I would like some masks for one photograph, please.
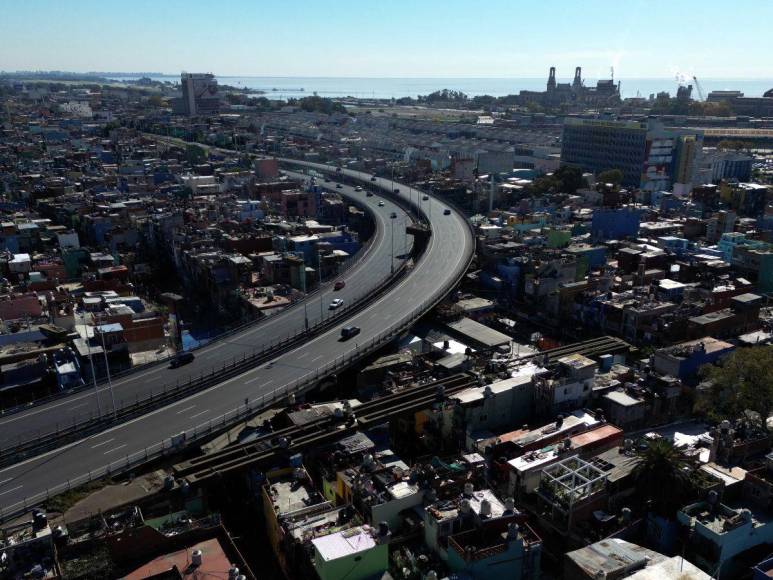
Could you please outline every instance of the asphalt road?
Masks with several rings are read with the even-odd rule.
[[[418,191],[396,183],[403,200],[421,201],[421,211],[431,216],[432,234],[424,252],[410,272],[386,293],[363,309],[324,333],[265,364],[187,398],[65,447],[0,470],[0,508],[7,513],[29,502],[27,498],[38,498],[48,490],[90,473],[184,432],[190,432],[249,401],[255,401],[296,384],[299,379],[324,375],[340,357],[357,357],[360,349],[392,327],[409,320],[426,301],[439,298],[463,275],[474,249],[474,241],[464,217],[436,198],[423,202]],[[392,190],[393,184],[388,178],[370,182],[369,175],[351,171],[344,171],[348,176],[367,180],[363,185]],[[360,327],[362,332],[350,341],[339,341],[340,328],[350,324]],[[227,346],[216,348],[210,359],[222,357]],[[378,213],[388,216],[389,206],[385,205]],[[321,167],[314,164],[305,164],[309,167]]]
[[[162,363],[113,381],[113,397],[107,384],[100,385],[99,402],[95,390],[91,388],[58,397],[44,404],[0,418],[0,448],[6,448],[14,442],[41,437],[58,429],[111,411],[114,396],[118,408],[149,396],[151,392],[158,394],[162,390],[222,367],[226,363],[274,344],[280,339],[304,330],[307,317],[309,328],[335,313],[329,306],[334,298],[344,299],[344,305],[352,304],[375,290],[389,276],[393,233],[395,257],[409,253],[412,237],[405,235],[405,226],[412,221],[403,209],[391,201],[380,196],[367,197],[365,192],[355,192],[353,187],[343,185],[339,190],[334,182],[322,184],[325,188],[342,194],[368,208],[375,222],[375,230],[369,247],[357,263],[337,278],[347,282],[343,289],[335,292],[332,282],[323,284],[322,290],[307,298],[304,303],[295,305],[239,332],[213,342],[195,351],[195,361],[176,369],[169,368],[168,363]],[[394,264],[396,269],[403,261],[396,258]],[[287,172],[296,177],[306,177],[299,173]],[[396,219],[389,219],[392,212],[396,215]]]

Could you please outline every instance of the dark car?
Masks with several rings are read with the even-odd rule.
[[[451,210],[447,208],[446,208],[443,213],[445,215],[449,215],[451,214]]]
[[[370,179],[370,181],[374,182],[378,179],[374,176],[373,175]]]
[[[367,197],[373,197],[373,193],[369,191],[366,194]]]
[[[172,359],[170,363],[170,368],[177,368],[193,361],[195,357],[192,352],[184,352],[179,354]]]
[[[340,290],[345,287],[345,281],[343,280],[339,280],[335,282],[334,286],[334,290],[336,291]]]
[[[394,188],[393,192],[397,194],[398,193],[400,192],[400,189],[398,188]]]
[[[428,195],[424,195],[422,198],[423,201],[427,201],[429,200],[429,196]]]
[[[336,188],[341,189],[342,187],[342,186],[339,182],[337,185],[336,183]]]
[[[347,340],[356,335],[360,333],[361,328],[354,326],[346,326],[341,329],[341,340]]]

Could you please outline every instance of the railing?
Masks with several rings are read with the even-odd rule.
[[[291,394],[302,392],[315,384],[322,378],[345,368],[370,353],[376,350],[408,328],[417,320],[438,303],[458,281],[454,280],[445,285],[435,297],[424,302],[412,311],[408,317],[394,324],[363,345],[359,345],[323,367],[310,372],[296,380],[263,395],[259,398],[236,407],[220,416],[170,438],[165,438],[156,443],[97,469],[68,480],[45,491],[25,498],[21,501],[7,506],[0,506],[0,522],[13,518],[44,502],[54,496],[95,480],[124,473],[137,466],[169,454],[177,453],[187,446],[205,437],[224,431],[232,423],[253,415],[287,397]]]
[[[405,272],[404,261],[376,291],[367,294],[356,301],[335,311],[327,318],[321,320],[315,325],[299,331],[257,351],[232,360],[194,379],[190,378],[187,382],[167,385],[158,393],[151,392],[148,397],[124,404],[122,400],[114,413],[107,411],[98,417],[90,417],[74,424],[60,427],[56,425],[55,430],[45,433],[39,431],[25,440],[19,440],[13,445],[0,449],[0,467],[11,465],[102,431],[108,428],[167,405],[246,372],[280,355],[296,345],[328,330],[347,317],[361,310],[388,290]]]
[[[304,303],[324,289],[329,288],[333,281],[355,266],[372,248],[372,236],[357,252],[342,263],[336,275],[305,295],[302,299],[292,303],[285,308],[282,314],[293,310],[302,307]],[[13,407],[0,409],[0,417],[25,411],[69,395],[94,389],[94,382],[85,382],[84,385],[44,397],[41,397],[27,403],[18,404]],[[212,337],[206,342],[190,350],[195,352],[225,338],[257,326],[266,321],[264,317],[228,328]],[[117,380],[156,366],[168,364],[175,355],[171,355],[140,364],[119,372],[111,374],[111,380]],[[97,388],[108,385],[107,377],[103,377],[97,381]],[[2,465],[2,451],[0,451],[0,465]]]

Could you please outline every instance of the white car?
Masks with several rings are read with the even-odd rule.
[[[383,207],[385,205],[384,202],[385,201],[379,201],[378,204],[379,207]]]
[[[344,301],[343,299],[337,298],[333,300],[332,300],[329,306],[329,309],[333,310],[338,308],[343,305]]]
[[[360,186],[356,186],[354,190],[355,192],[359,192],[363,191],[363,188]]]

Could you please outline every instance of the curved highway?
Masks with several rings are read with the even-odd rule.
[[[279,356],[272,361],[189,397],[80,441],[4,469],[0,471],[0,518],[34,502],[40,502],[50,488],[59,490],[70,481],[80,481],[111,464],[116,470],[125,456],[127,464],[131,455],[142,456],[143,449],[153,448],[181,433],[191,433],[239,407],[255,409],[296,387],[300,381],[313,380],[339,368],[341,361],[356,359],[386,336],[399,331],[443,297],[464,274],[474,251],[473,236],[465,218],[441,200],[429,196],[426,201],[419,191],[383,178],[371,182],[369,174],[345,170],[341,174],[351,179],[362,180],[365,186],[378,187],[392,195],[395,187],[403,203],[419,203],[421,212],[431,218],[432,232],[425,250],[409,273],[380,297],[329,330]],[[341,327],[356,324],[361,330],[359,335],[347,341],[339,340]],[[329,172],[335,170],[331,166],[283,160],[285,162]],[[385,213],[389,211],[389,205],[378,209]]]
[[[373,292],[389,275],[392,256],[392,234],[394,229],[394,254],[399,257],[409,252],[412,238],[405,236],[406,225],[411,221],[405,210],[388,199],[377,197],[367,197],[365,192],[355,192],[353,187],[343,186],[338,190],[333,182],[320,184],[367,208],[375,223],[374,233],[359,262],[336,278],[347,282],[343,289],[335,291],[331,282],[324,284],[321,290],[289,308],[242,330],[218,339],[195,351],[196,358],[191,363],[175,369],[169,368],[168,362],[159,363],[144,370],[131,373],[112,382],[117,409],[162,390],[222,367],[223,363],[251,354],[305,329],[307,319],[310,328],[334,314],[329,305],[334,298],[344,299],[344,305],[352,304]],[[99,412],[109,414],[113,407],[108,385],[104,382],[99,385],[99,403],[93,387],[56,397],[50,401],[0,418],[0,449],[4,449],[20,441],[36,439],[78,422],[99,416]],[[292,177],[307,179],[304,174],[288,172]],[[395,257],[395,268],[401,265],[402,260]],[[396,216],[395,220],[389,218],[393,211]]]

